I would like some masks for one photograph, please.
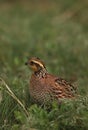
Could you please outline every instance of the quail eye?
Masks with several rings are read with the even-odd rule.
[[[32,61],[31,60],[30,65],[33,65],[35,63]]]

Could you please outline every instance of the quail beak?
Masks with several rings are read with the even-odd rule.
[[[25,65],[28,65],[28,62],[25,62]]]

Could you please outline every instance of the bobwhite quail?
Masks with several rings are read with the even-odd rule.
[[[48,73],[45,66],[43,62],[38,58],[33,57],[33,58],[30,59],[24,64],[27,65],[33,70],[33,73],[30,80],[30,88],[29,86],[30,91],[28,92],[30,92],[30,96],[35,103],[40,104],[46,104],[52,102],[52,100],[56,100],[60,101],[61,99],[70,98],[74,98],[76,95],[76,90],[74,86],[65,80],[61,78],[55,76]]]

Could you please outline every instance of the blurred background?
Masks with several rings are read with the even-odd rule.
[[[24,103],[28,104],[26,93],[25,89],[27,89],[29,76],[31,75],[31,71],[24,65],[28,57],[33,57],[35,56],[40,58],[44,61],[49,72],[62,77],[68,80],[75,80],[78,87],[78,90],[81,95],[88,95],[88,0],[65,0],[67,1],[61,0],[6,0],[0,0],[0,75],[10,87],[16,94]],[[1,129],[5,130],[9,129],[14,130],[19,130],[15,127],[11,128],[11,124],[16,123],[16,119],[13,115],[14,111],[20,109],[16,103],[1,87],[0,96],[0,119]]]

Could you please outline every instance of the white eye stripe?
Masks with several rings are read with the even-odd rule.
[[[41,63],[37,61],[33,60],[32,59],[33,62],[44,68],[44,65]]]

